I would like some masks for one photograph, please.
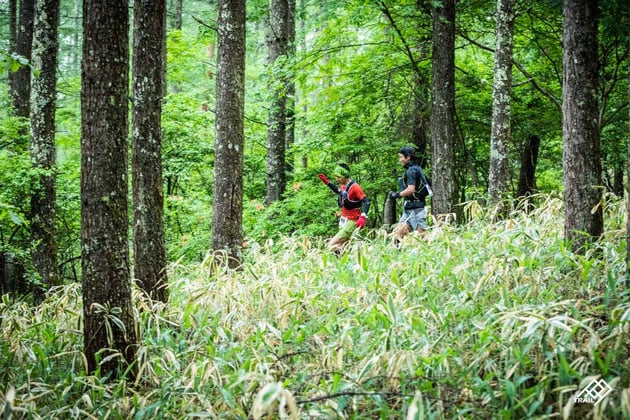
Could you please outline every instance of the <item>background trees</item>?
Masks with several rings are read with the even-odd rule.
[[[295,55],[272,72],[268,67],[266,30],[270,4],[253,0],[247,16],[247,68],[244,81],[243,226],[245,239],[263,242],[285,233],[328,234],[335,230],[330,199],[313,181],[317,172],[330,170],[339,160],[347,161],[373,201],[371,223],[380,226],[387,191],[395,188],[400,169],[394,157],[401,144],[413,143],[425,150],[425,167],[430,173],[440,152],[431,142],[441,136],[429,128],[433,83],[444,75],[441,71],[432,76],[432,3],[415,1],[343,2],[304,1],[296,3]],[[167,261],[202,259],[212,246],[209,232],[216,183],[214,177],[216,112],[221,112],[216,91],[216,3],[182,1],[182,25],[168,33],[169,89],[162,108],[165,243]],[[514,30],[511,137],[507,145],[508,169],[507,190],[510,198],[527,191],[536,204],[536,192],[555,193],[564,191],[562,159],[562,5],[542,0],[531,4],[517,3]],[[492,118],[492,97],[497,1],[487,0],[476,2],[459,2],[455,20],[453,145],[454,170],[447,178],[458,187],[452,210],[458,211],[472,199],[483,203],[489,197]],[[65,281],[80,279],[78,234],[79,156],[79,71],[75,60],[80,56],[82,11],[77,1],[63,0],[60,5],[57,130],[57,232],[60,274]],[[622,23],[628,20],[620,1],[602,3],[599,29],[598,114],[601,143],[602,183],[607,191],[618,194],[625,161],[628,49]],[[26,279],[35,279],[30,252],[30,204],[20,198],[30,195],[30,160],[18,147],[18,123],[1,108],[2,186],[0,201],[8,206],[0,224],[2,247],[9,268],[20,262]],[[295,88],[293,153],[286,155],[286,166],[294,169],[285,189],[284,201],[267,204],[266,163],[271,93],[267,81],[290,75]],[[9,14],[0,14],[7,24],[0,26],[0,45],[9,50]],[[169,18],[178,19],[178,2],[170,2]],[[444,175],[429,173],[436,183],[445,182]],[[439,213],[439,196],[433,201],[434,213]],[[3,94],[7,104],[8,86],[5,82]]]

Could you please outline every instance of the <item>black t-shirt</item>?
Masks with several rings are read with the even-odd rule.
[[[409,185],[414,185],[417,192],[408,197],[404,197],[406,209],[421,208],[425,206],[425,201],[418,198],[417,193],[421,190],[424,185],[421,174],[421,169],[417,163],[414,162],[407,164],[403,179],[403,185],[405,188]]]

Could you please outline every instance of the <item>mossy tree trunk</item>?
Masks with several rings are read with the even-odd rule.
[[[129,53],[129,0],[84,0],[82,74],[81,203],[82,288],[84,324],[84,350],[90,374],[100,369],[103,376],[117,377],[135,361],[137,335],[131,296],[128,233],[128,151]],[[122,356],[102,360],[117,353]]]
[[[31,84],[32,90],[30,118],[31,126],[30,155],[35,172],[31,200],[31,238],[33,245],[32,256],[34,268],[40,276],[42,284],[45,288],[60,284],[60,277],[57,262],[56,226],[55,207],[56,200],[55,183],[55,154],[56,73],[58,52],[59,0],[38,0],[36,10],[36,20],[34,30],[34,41],[32,53],[32,65],[34,72]]]
[[[162,170],[162,139],[161,118],[162,112],[164,56],[163,52],[166,8],[165,0],[135,0],[134,5],[133,78],[132,161],[134,255],[134,276],[143,290],[153,299],[164,302],[168,301],[168,292],[166,270],[166,255],[164,229],[164,204]]]
[[[514,7],[515,0],[498,0],[496,18],[496,40],[493,87],[493,100],[490,145],[490,160],[488,194],[489,204],[493,206],[498,206],[498,213],[505,217],[509,209],[508,201],[510,194],[510,184],[509,149],[511,138],[511,112],[510,108],[512,87],[512,59],[514,20],[515,16]]]
[[[212,249],[216,252],[225,252],[232,267],[240,266],[242,259],[243,178],[244,130],[244,88],[245,66],[245,0],[220,0],[218,8],[219,13],[217,26],[218,44],[216,90],[216,124],[213,210],[212,227]]]

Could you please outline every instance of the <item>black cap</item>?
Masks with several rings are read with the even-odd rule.
[[[405,156],[410,156],[408,157],[414,158],[416,157],[416,153],[414,148],[410,146],[404,146],[400,148],[399,153]]]

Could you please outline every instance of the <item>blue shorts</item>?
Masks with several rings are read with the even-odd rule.
[[[400,219],[400,223],[407,223],[408,226],[410,226],[411,230],[415,230],[419,228],[426,230],[427,228],[427,224],[426,220],[427,214],[426,207],[421,208],[411,209],[405,209]]]

